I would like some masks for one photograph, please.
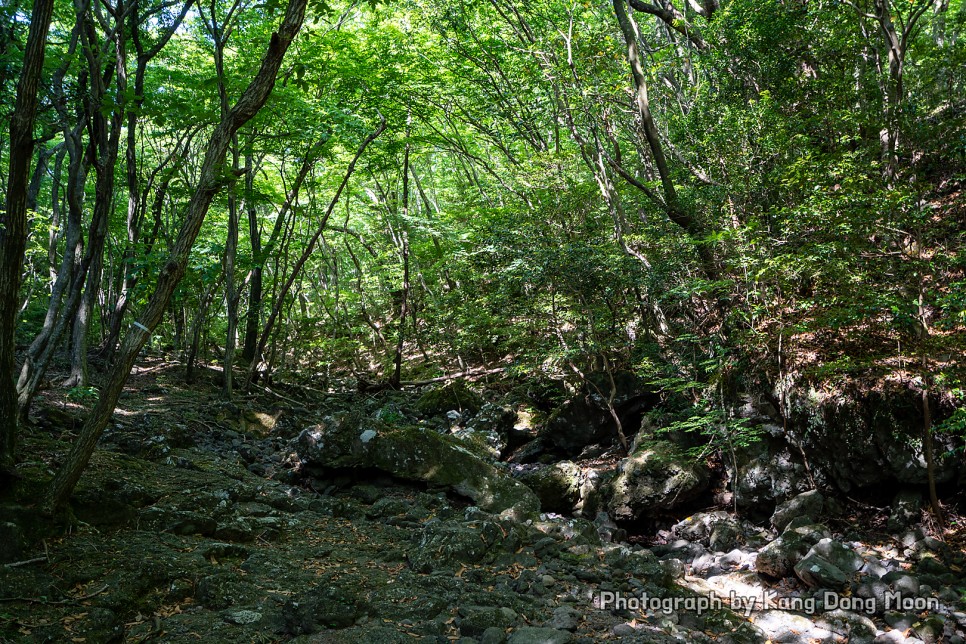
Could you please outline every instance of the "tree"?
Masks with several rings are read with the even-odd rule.
[[[66,502],[87,465],[98,440],[110,418],[139,352],[162,317],[175,289],[184,273],[189,254],[214,197],[225,185],[223,164],[232,139],[239,129],[256,115],[270,95],[286,52],[301,28],[305,15],[307,0],[289,0],[285,14],[277,30],[272,35],[259,71],[233,107],[220,122],[209,139],[199,180],[172,253],[163,268],[146,309],[124,340],[118,358],[98,399],[66,461],[51,482],[42,502],[45,511],[52,512]]]
[[[15,367],[15,336],[19,304],[20,283],[27,237],[27,192],[34,147],[34,127],[48,31],[53,12],[53,0],[35,0],[30,17],[30,24],[14,109],[10,124],[10,158],[3,216],[0,220],[0,469],[8,469],[13,465],[18,436],[17,396],[13,375]]]

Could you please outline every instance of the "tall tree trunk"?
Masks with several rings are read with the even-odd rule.
[[[404,154],[402,208],[401,247],[403,266],[403,278],[399,317],[399,324],[393,371],[389,385],[396,389],[400,388],[402,356],[405,340],[406,321],[409,313],[410,281],[410,269],[409,262],[410,258],[408,234],[410,145],[407,140]]]
[[[74,52],[78,43],[87,63],[78,71],[78,85],[83,88],[83,107],[78,110],[76,126],[70,127],[68,113],[63,105],[66,95],[63,86],[66,64],[55,72],[53,82],[56,106],[63,124],[65,142],[70,155],[67,198],[68,202],[68,223],[66,233],[66,247],[61,269],[53,288],[43,327],[28,349],[17,385],[20,420],[27,421],[31,404],[62,337],[80,306],[88,271],[96,257],[99,266],[111,203],[96,201],[107,192],[113,194],[113,171],[109,177],[104,171],[104,163],[113,164],[109,153],[110,140],[107,119],[102,111],[108,86],[117,62],[102,71],[102,49],[99,44],[89,3],[81,2],[76,5],[76,20],[69,49]],[[88,169],[93,163],[98,178],[88,246],[85,253],[82,230],[83,206]],[[88,145],[84,146],[82,133],[87,129],[89,137]],[[116,160],[116,139],[114,145]]]
[[[627,0],[613,0],[613,6],[626,46],[626,57],[632,72],[635,89],[635,102],[649,148],[661,181],[667,217],[683,230],[697,246],[697,250],[706,274],[712,278],[718,273],[711,250],[704,244],[702,228],[680,203],[657,127],[650,109],[646,79],[639,54],[637,25],[627,12]]]
[[[85,387],[88,380],[87,355],[89,326],[100,288],[103,263],[103,256],[110,214],[113,208],[115,185],[115,170],[119,149],[123,105],[119,105],[113,114],[109,129],[107,119],[98,111],[93,120],[97,142],[98,158],[95,163],[96,180],[95,187],[95,202],[90,233],[88,239],[88,263],[85,289],[74,318],[71,354],[71,371],[65,386]],[[127,84],[121,80],[124,76],[123,35],[118,40],[118,58],[117,65],[119,94]]]
[[[681,207],[656,125],[650,110],[647,84],[639,54],[637,27],[626,11],[626,0],[613,0],[613,4],[620,28],[626,44],[626,57],[632,72],[635,89],[635,103],[645,136],[661,181],[666,209],[669,218],[690,234],[695,228],[692,218]]]
[[[255,357],[262,306],[263,280],[263,264],[261,240],[261,229],[259,223],[257,209],[253,198],[254,190],[254,158],[250,150],[246,155],[246,209],[253,262],[252,272],[249,287],[249,294],[246,318],[246,324],[242,355],[243,359],[250,365]]]
[[[19,290],[27,238],[27,195],[34,144],[33,134],[38,102],[37,97],[43,66],[47,36],[53,10],[53,0],[35,0],[30,18],[31,22],[24,54],[23,66],[17,88],[16,100],[10,123],[9,169],[4,208],[0,224],[0,469],[7,469],[13,466],[18,437],[17,393],[13,377],[15,366],[15,335],[19,306]]]
[[[239,295],[235,277],[235,263],[237,252],[239,219],[237,198],[233,191],[228,195],[228,226],[223,265],[223,270],[225,277],[225,291],[227,322],[227,327],[225,344],[223,397],[227,400],[232,400],[233,384],[233,373],[238,321]],[[232,143],[232,170],[237,176],[239,156],[238,158],[237,136]]]
[[[108,321],[108,334],[99,355],[109,363],[113,358],[130,295],[139,280],[134,264],[141,233],[141,227],[144,217],[144,205],[147,199],[146,194],[142,199],[137,162],[137,147],[138,117],[144,101],[146,66],[164,47],[183,21],[194,0],[187,0],[176,18],[150,49],[145,50],[140,28],[141,24],[151,18],[159,9],[142,16],[139,12],[139,0],[133,0],[131,10],[131,40],[137,55],[134,76],[134,90],[131,102],[131,109],[127,110],[126,127],[125,173],[128,197],[127,214],[127,241],[123,255],[122,284]],[[159,221],[161,207],[173,174],[169,173],[160,185],[155,201],[156,215],[155,221]],[[193,131],[186,137],[185,150],[194,136]],[[175,146],[176,151],[180,146],[180,141]],[[160,171],[163,164],[155,171]]]
[[[65,504],[87,465],[98,441],[111,416],[139,352],[162,317],[173,294],[185,271],[191,249],[202,225],[212,201],[224,184],[221,177],[226,154],[232,138],[239,129],[258,113],[270,95],[285,54],[303,24],[307,0],[289,0],[286,12],[279,29],[273,34],[259,71],[226,118],[222,120],[211,135],[199,177],[199,184],[190,201],[187,214],[171,255],[159,274],[156,287],[141,317],[126,336],[96,405],[90,414],[63,465],[54,477],[42,500],[43,511],[51,512]]]
[[[238,321],[238,298],[235,275],[235,264],[237,252],[239,219],[237,195],[231,185],[228,196],[228,217],[225,249],[222,258],[222,270],[225,281],[225,295],[227,326],[223,367],[223,398],[231,401],[233,389],[233,371]],[[232,30],[231,21],[240,4],[239,0],[235,0],[226,15],[224,24],[217,15],[216,3],[212,1],[209,15],[205,20],[206,26],[214,42],[214,58],[222,120],[226,117],[230,108],[225,77],[224,52]],[[238,176],[239,160],[238,140],[236,134],[231,141],[231,168],[233,176]]]

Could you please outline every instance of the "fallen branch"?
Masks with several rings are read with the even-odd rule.
[[[281,399],[292,403],[296,405],[300,406],[304,405],[304,401],[299,401],[284,395],[267,387],[260,386],[253,382],[249,382],[250,385],[265,392],[273,395]]]
[[[61,605],[83,601],[98,595],[106,591],[110,587],[107,584],[99,589],[86,595],[55,601],[26,597],[16,597],[0,598],[0,602],[17,602],[32,603],[46,605]]]
[[[494,368],[496,369],[471,371],[423,380],[413,381],[404,381],[400,382],[400,386],[419,386],[462,378],[496,374],[505,372],[506,368]]]
[[[47,557],[37,557],[31,559],[5,564],[4,567],[9,568],[14,568],[23,566],[35,563],[47,561]]]

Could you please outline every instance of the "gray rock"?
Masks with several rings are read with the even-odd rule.
[[[676,446],[669,442],[655,442],[629,456],[620,464],[617,475],[610,485],[611,496],[608,506],[609,513],[619,520],[641,519],[655,510],[670,509],[695,498],[707,488],[709,481],[709,474],[706,467],[676,453]]]
[[[875,640],[877,629],[875,623],[867,616],[841,610],[836,610],[822,614],[815,622],[816,626],[832,632],[851,644],[871,644]]]
[[[566,606],[562,606],[554,610],[552,617],[545,626],[558,630],[571,631],[575,630],[580,619],[580,613],[572,608]]]
[[[476,413],[480,410],[484,403],[483,399],[476,393],[470,390],[462,380],[455,380],[447,384],[430,390],[424,393],[416,403],[417,410],[424,416],[432,416],[444,414],[451,410],[456,410],[463,415],[471,415]]]
[[[582,545],[599,546],[601,542],[597,527],[586,519],[557,517],[541,515],[540,521],[532,521],[531,526],[540,532],[552,537],[557,541],[565,541],[575,545]],[[554,543],[555,547],[559,548],[559,544]]]
[[[843,589],[848,586],[849,578],[846,573],[823,557],[811,551],[794,566],[794,572],[806,585],[813,588],[817,587],[835,589]]]
[[[816,625],[807,617],[794,613],[777,610],[770,610],[760,613],[755,619],[755,625],[763,631],[766,637],[757,641],[768,640],[775,643],[800,644],[806,642],[832,642],[834,637],[833,633]]]
[[[518,543],[506,529],[494,522],[481,522],[474,524],[455,524],[448,522],[434,521],[427,524],[418,536],[417,545],[408,552],[408,559],[411,569],[421,573],[429,573],[442,569],[451,569],[460,564],[481,562],[492,551],[504,548],[514,549]]]
[[[887,529],[891,531],[898,531],[911,525],[919,520],[923,499],[921,492],[914,489],[903,489],[897,493],[892,503],[890,514],[887,524]]]
[[[288,634],[294,635],[315,633],[322,629],[343,628],[354,625],[359,618],[366,616],[369,608],[364,593],[349,580],[337,580],[331,579],[296,595],[282,606],[283,631]]]
[[[613,634],[621,637],[634,636],[637,632],[635,628],[631,625],[626,623],[616,625],[612,629]]]
[[[768,519],[767,513],[777,502],[809,489],[811,485],[807,471],[797,450],[791,447],[785,439],[783,428],[766,424],[765,429],[770,431],[762,440],[736,451],[737,471],[729,458],[726,466],[740,510],[753,518]]]
[[[779,505],[771,517],[771,523],[779,532],[783,531],[794,518],[804,517],[810,519],[814,522],[819,519],[824,508],[824,497],[818,490],[812,490],[797,495]]]
[[[587,518],[596,517],[599,513],[605,511],[609,499],[610,483],[616,475],[617,467],[610,465],[599,467],[587,467],[582,470],[579,485],[579,499],[574,506],[574,513]],[[616,534],[612,532],[611,539],[604,540],[620,540]]]
[[[924,485],[927,481],[926,463],[920,450],[914,446],[919,442],[922,424],[920,395],[910,388],[899,387],[888,390],[847,391],[817,389],[789,380],[782,383],[783,390],[776,396],[785,400],[787,421],[790,427],[808,427],[800,438],[802,448],[808,456],[815,477],[824,478],[844,492],[857,488],[870,488],[890,481],[911,485]],[[954,481],[961,468],[961,459],[953,455],[952,438],[936,436],[935,479],[940,482]]]
[[[914,633],[922,640],[928,644],[934,644],[942,640],[945,626],[945,621],[941,616],[932,614],[925,617],[913,626]]]
[[[605,562],[613,568],[625,571],[639,579],[645,579],[652,583],[663,585],[670,584],[672,576],[666,563],[658,560],[652,552],[642,549],[636,550],[621,546],[614,546],[605,551],[604,558]]]
[[[823,538],[828,537],[828,531],[822,526],[815,524],[807,524],[794,527],[790,526],[780,537],[766,546],[758,553],[755,565],[758,572],[777,578],[785,577],[791,574],[795,565],[806,555],[813,545]]]
[[[537,466],[519,475],[517,479],[532,490],[539,499],[542,511],[549,512],[572,513],[576,504],[580,498],[580,467],[569,461],[561,461],[551,465]]]
[[[224,615],[225,621],[238,625],[249,625],[254,624],[260,621],[262,617],[261,613],[251,610],[242,609],[230,611]]]
[[[454,432],[453,436],[464,442],[470,449],[490,459],[498,459],[507,451],[509,437],[517,418],[516,412],[509,408],[489,403],[484,403],[478,412],[467,421],[465,426]],[[455,411],[451,411],[447,414],[455,414],[462,420],[462,415]]]
[[[914,597],[918,595],[920,587],[920,582],[916,577],[899,571],[892,571],[882,577],[881,581],[889,585],[891,589],[907,597]]]
[[[824,558],[848,575],[861,569],[864,564],[862,557],[857,554],[850,548],[841,542],[828,538],[824,538],[817,543],[811,548],[810,552],[818,555]]]
[[[902,631],[894,630],[890,630],[878,635],[874,641],[875,644],[922,644],[922,640],[915,638],[905,636]]]
[[[865,559],[863,566],[858,570],[862,575],[879,578],[888,573],[889,569],[879,560],[873,557]]]
[[[627,536],[626,530],[619,528],[606,512],[598,512],[593,522],[597,529],[601,542],[607,543],[626,540]]]
[[[901,631],[909,631],[918,620],[917,614],[909,613],[905,613],[889,611],[885,613],[884,620],[889,627]]]
[[[490,627],[485,630],[480,638],[480,644],[504,644],[506,641],[506,635],[503,629],[496,627]]]
[[[729,524],[736,527],[740,532],[741,526],[726,512],[720,510],[713,512],[696,512],[687,518],[671,526],[671,533],[680,539],[693,542],[698,542],[707,546],[716,527],[722,524]]]
[[[889,585],[882,581],[877,579],[866,579],[857,584],[854,590],[854,595],[861,598],[868,599],[874,599],[875,602],[876,612],[881,612],[886,607],[886,595],[891,592]]]
[[[521,519],[534,516],[539,508],[539,501],[530,489],[460,445],[455,439],[415,427],[390,427],[377,421],[359,422],[358,418],[347,414],[327,418],[320,424],[303,431],[296,441],[296,452],[308,468],[372,467],[401,478],[448,486],[458,493],[468,497],[485,510]]]
[[[550,417],[539,433],[555,450],[569,456],[577,456],[585,446],[616,438],[616,431],[606,398],[611,390],[612,382],[615,389],[612,403],[615,410],[623,419],[658,399],[637,376],[629,372],[613,373],[613,382],[608,374],[596,373],[589,375],[589,382],[578,396],[569,400],[552,412]]]
[[[744,542],[744,532],[739,524],[735,521],[728,521],[716,524],[709,538],[708,544],[710,549],[716,552],[725,552],[733,549]]]
[[[949,568],[934,556],[930,555],[923,557],[916,566],[917,573],[925,575],[926,574],[939,576],[944,575],[950,572]]]

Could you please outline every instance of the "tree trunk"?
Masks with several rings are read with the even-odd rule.
[[[263,264],[261,240],[261,233],[256,206],[253,198],[254,190],[254,158],[250,150],[246,155],[246,196],[245,200],[253,262],[252,272],[250,280],[245,332],[242,354],[242,358],[250,365],[255,356],[262,306],[263,280]]]
[[[235,263],[237,252],[239,219],[237,197],[233,192],[228,198],[228,230],[223,265],[226,285],[225,290],[227,326],[223,367],[224,373],[223,396],[226,400],[232,400],[234,359],[237,341],[236,337],[238,322],[239,294],[235,278]],[[237,174],[238,168],[238,161],[237,138],[234,139],[232,149],[232,171]]]
[[[137,284],[138,277],[132,261],[136,256],[144,214],[144,204],[147,199],[146,193],[142,201],[137,159],[138,116],[144,101],[146,68],[149,62],[158,54],[181,24],[192,4],[191,0],[185,2],[178,16],[149,50],[145,50],[140,34],[140,25],[155,13],[139,16],[139,4],[135,0],[131,15],[131,39],[137,55],[134,77],[134,92],[131,101],[132,108],[127,111],[125,172],[128,196],[127,217],[127,243],[123,255],[122,284],[108,322],[108,334],[100,353],[101,357],[108,363],[113,359],[129,299],[129,294]],[[167,190],[173,176],[173,170],[164,179],[158,189],[154,203],[155,222],[160,222],[160,213]],[[185,152],[194,136],[194,131],[185,138]],[[161,171],[163,164],[154,172]],[[152,240],[157,233],[157,225]]]
[[[53,10],[53,0],[35,0],[30,18],[31,22],[24,54],[23,66],[17,88],[16,100],[10,123],[9,166],[4,210],[0,223],[0,470],[13,467],[18,437],[17,393],[13,377],[15,366],[15,335],[19,306],[19,290],[27,238],[27,195],[34,144],[33,134],[38,102],[37,97],[43,66],[47,36]]]
[[[613,7],[626,44],[626,57],[631,69],[635,87],[635,102],[649,148],[661,181],[667,217],[682,229],[697,246],[697,250],[706,274],[713,279],[718,272],[710,249],[703,242],[704,232],[699,224],[682,206],[678,197],[663,148],[662,142],[650,109],[646,79],[640,59],[638,44],[638,27],[627,13],[626,0],[613,0]]]
[[[400,389],[402,356],[405,340],[406,321],[409,311],[410,280],[408,226],[409,204],[409,176],[410,146],[407,141],[404,154],[402,208],[403,225],[400,232],[401,238],[401,249],[403,265],[403,278],[400,307],[398,335],[394,360],[394,367],[389,385],[395,389]]]
[[[98,441],[112,414],[138,354],[161,319],[173,294],[185,271],[190,252],[214,197],[223,188],[222,171],[227,151],[234,134],[261,109],[274,87],[276,76],[285,54],[301,27],[304,17],[307,0],[290,0],[280,27],[272,36],[258,73],[229,114],[221,121],[212,134],[207,148],[197,187],[188,206],[188,211],[171,255],[159,274],[156,287],[140,319],[126,336],[96,405],[90,414],[63,465],[54,477],[42,500],[42,509],[49,513],[65,504],[87,465]]]

